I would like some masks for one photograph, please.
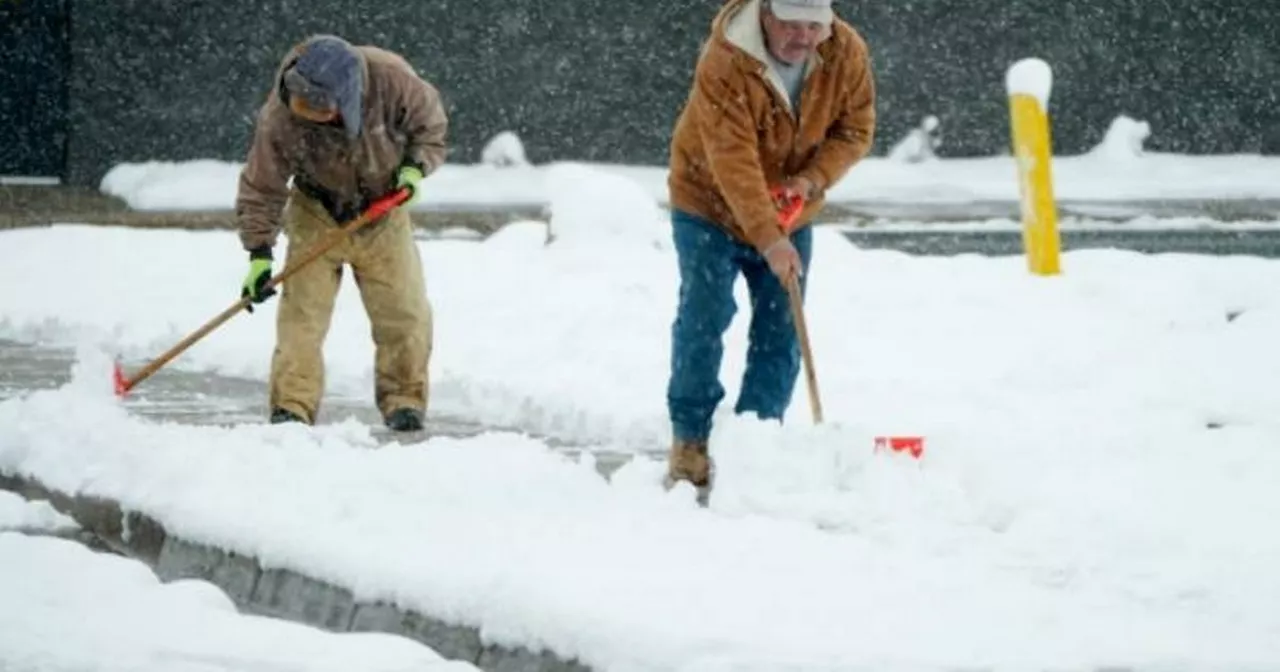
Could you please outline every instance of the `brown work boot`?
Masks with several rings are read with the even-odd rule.
[[[705,441],[689,441],[675,440],[670,451],[668,464],[667,487],[673,487],[676,482],[687,481],[696,487],[702,488],[709,484],[711,471],[711,461],[708,455],[707,445]]]

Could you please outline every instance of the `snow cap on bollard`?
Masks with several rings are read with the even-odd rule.
[[[1052,90],[1053,77],[1051,66],[1044,60],[1037,58],[1024,58],[1013,64],[1006,72],[1006,88],[1008,96],[1021,95],[1028,95],[1034,98],[1039,102],[1042,109],[1047,110]]]

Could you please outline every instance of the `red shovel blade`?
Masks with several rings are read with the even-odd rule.
[[[118,359],[113,362],[113,369],[112,376],[114,393],[118,397],[124,397],[128,391],[130,387],[129,381],[126,376],[119,360]]]
[[[917,459],[921,458],[924,452],[924,437],[918,436],[876,436],[874,440],[874,450],[878,452],[884,450],[908,454]]]

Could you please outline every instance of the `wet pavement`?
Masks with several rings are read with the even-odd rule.
[[[267,389],[262,381],[163,367],[121,401],[129,411],[143,417],[198,426],[226,426],[244,424],[265,424],[268,412],[266,407]],[[73,349],[41,346],[0,339],[0,402],[36,390],[54,389],[69,382],[75,358]],[[488,426],[466,418],[435,412],[427,413],[423,432],[394,433],[383,426],[380,415],[369,400],[326,394],[317,422],[321,425],[354,419],[369,425],[378,442],[417,443],[431,437],[470,437],[492,431],[521,432],[520,428]],[[556,437],[533,435],[570,456],[588,450],[594,454],[599,471],[607,477],[629,459],[630,455],[580,447]],[[145,363],[124,361],[125,370],[135,370]],[[104,385],[111,371],[103,371]]]
[[[1057,212],[1060,219],[1079,218],[1111,222],[1122,222],[1142,217],[1161,218],[1205,218],[1223,222],[1280,220],[1280,199],[1262,198],[1217,199],[1213,198],[1164,198],[1139,200],[1056,199]],[[824,210],[821,221],[842,222],[854,219],[935,223],[1005,219],[1021,220],[1021,205],[1017,200],[917,201],[903,199],[879,201],[843,201],[830,203]]]
[[[1177,253],[1215,255],[1245,255],[1269,258],[1280,258],[1280,227],[1219,227],[1152,229],[1117,226],[1084,229],[1060,228],[1061,250],[1116,249],[1151,254]],[[927,256],[948,256],[960,254],[974,254],[994,256],[1021,255],[1025,246],[1019,229],[1000,228],[949,230],[944,227],[920,226],[908,230],[887,228],[847,228],[842,232],[850,242],[863,249],[886,249]]]
[[[169,368],[164,368],[126,396],[122,402],[130,411],[146,417],[195,425],[225,425],[266,422],[267,414],[265,403],[267,392],[265,384],[259,381]],[[0,339],[0,401],[28,391],[56,388],[70,381],[75,351],[66,348],[44,347]],[[337,421],[351,416],[373,425],[380,425],[380,418],[371,405],[358,400],[327,396],[321,423]],[[484,430],[481,426],[449,418],[433,418],[432,432],[451,435],[470,435]],[[125,361],[124,365],[129,371],[143,363]],[[111,371],[103,371],[104,380],[109,377]]]

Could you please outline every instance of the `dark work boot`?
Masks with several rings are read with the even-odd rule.
[[[675,440],[670,451],[668,463],[668,472],[664,479],[664,487],[670,491],[679,481],[687,481],[695,487],[697,505],[704,507],[708,506],[714,478],[714,463],[708,453],[706,441],[687,441]]]
[[[292,411],[277,407],[272,410],[269,421],[272,424],[279,424],[292,422],[296,422],[306,424],[306,420]]]
[[[423,423],[422,414],[417,410],[410,408],[400,408],[393,411],[387,416],[385,420],[387,427],[394,431],[403,432],[408,432],[419,431],[423,429]]]
[[[712,462],[708,454],[708,449],[705,441],[684,441],[676,439],[673,443],[669,456],[666,482],[669,489],[678,481],[687,481],[699,488],[708,486],[711,478]]]

